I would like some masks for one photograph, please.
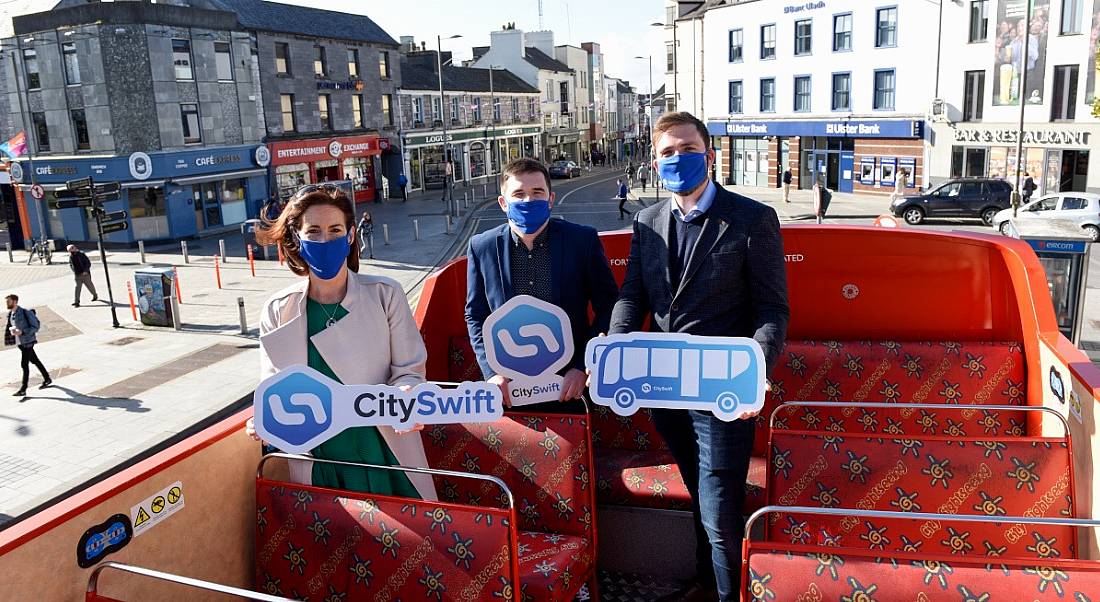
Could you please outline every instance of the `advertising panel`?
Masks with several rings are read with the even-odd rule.
[[[1029,0],[1004,0],[999,3],[994,38],[995,55],[993,75],[993,104],[997,106],[1017,105],[1019,99],[1019,85],[1025,64],[1024,59],[1025,33],[1027,29],[1026,11]],[[1048,30],[1050,14],[1049,0],[1030,0],[1032,12],[1026,61],[1027,72],[1024,93],[1028,104],[1042,104],[1043,100]]]

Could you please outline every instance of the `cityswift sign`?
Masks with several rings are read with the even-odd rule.
[[[383,385],[343,385],[306,366],[295,365],[262,381],[254,394],[255,428],[259,437],[286,452],[304,453],[349,428],[365,426],[389,426],[407,430],[415,425],[491,422],[503,417],[502,393],[497,386],[482,382],[464,382],[453,389],[444,389],[432,383],[424,383],[404,392],[398,387]]]
[[[607,336],[590,340],[586,349],[586,365],[590,372],[589,394],[594,403],[610,407],[618,415],[630,416],[640,408],[690,409],[708,411],[724,421],[732,421],[761,410],[765,400],[765,358],[759,344],[751,338],[729,337],[706,337],[675,333],[633,333]]]
[[[483,337],[487,361],[493,370],[509,379],[509,395],[512,406],[560,400],[563,388],[563,378],[556,373],[570,363],[574,351],[571,324],[567,314],[560,308],[532,296],[520,295],[509,300],[488,316],[483,325]]]

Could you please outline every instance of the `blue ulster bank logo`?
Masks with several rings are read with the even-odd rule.
[[[497,372],[512,379],[533,378],[553,373],[565,366],[573,357],[573,344],[571,326],[567,315],[558,307],[530,296],[521,295],[512,298],[491,314],[484,325],[487,360]]]
[[[731,421],[748,412],[757,412],[763,407],[765,386],[765,362],[762,350],[756,341],[750,338],[710,337],[663,333],[615,335],[591,340],[586,350],[586,364],[591,372],[590,395],[594,402],[610,407],[615,413],[625,416],[632,415],[639,407],[701,410],[710,411],[722,420]]]
[[[302,445],[323,434],[333,422],[333,392],[325,383],[303,372],[295,372],[286,375],[266,389],[263,393],[262,416],[263,425],[268,432],[281,440],[297,446]]]

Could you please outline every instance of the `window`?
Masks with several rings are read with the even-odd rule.
[[[518,120],[519,116],[519,101],[518,97],[511,97],[511,109],[512,117],[514,121]]]
[[[473,98],[472,108],[473,112],[473,117],[474,121],[479,122],[482,120],[481,105],[481,97]]]
[[[176,80],[193,80],[193,77],[190,41],[185,39],[172,39],[173,57],[173,62]]]
[[[736,29],[734,30],[730,30],[728,36],[729,49],[728,62],[743,62],[743,29]]]
[[[1078,78],[1078,65],[1061,65],[1054,68],[1054,78],[1051,121],[1073,120],[1075,116]]]
[[[812,20],[808,19],[795,21],[795,39],[794,54],[798,56],[810,54],[812,49]]]
[[[529,98],[528,103],[528,116],[529,120],[535,120],[539,114],[538,103],[537,98]]]
[[[318,94],[318,103],[320,124],[321,130],[332,130],[332,122],[330,108],[330,101],[331,99],[329,94]]]
[[[388,94],[382,94],[382,108],[383,124],[387,126],[392,126],[394,122],[393,120],[392,95]]]
[[[964,75],[964,89],[963,122],[976,121],[980,121],[983,115],[984,97],[985,71],[981,70],[979,71],[967,71]]]
[[[75,43],[62,43],[62,51],[65,75],[67,85],[76,85],[81,83],[81,76],[77,51]]]
[[[390,69],[390,61],[388,51],[379,51],[379,64],[380,76],[384,79],[388,79],[392,77]]]
[[[970,4],[969,43],[983,42],[987,40],[988,20],[988,0],[971,0]]]
[[[730,81],[728,90],[729,98],[729,114],[739,114],[743,112],[743,85],[742,81]]]
[[[1061,26],[1060,31],[1061,35],[1065,35],[1078,34],[1082,33],[1083,0],[1062,0],[1061,5],[1062,10],[1061,15]]]
[[[775,111],[775,82],[774,78],[760,79],[760,111],[770,113]]]
[[[227,42],[214,42],[217,77],[218,81],[233,81],[231,50],[231,45]]]
[[[71,110],[71,115],[76,142],[76,150],[90,150],[90,142],[88,128],[84,109]]]
[[[501,119],[501,100],[498,96],[493,99],[493,105],[492,109],[493,113],[493,118],[494,122],[499,122]]]
[[[358,49],[347,49],[347,63],[349,76],[352,78],[359,78],[359,53]]]
[[[297,129],[294,111],[294,94],[280,94],[280,106],[283,132],[293,132]]]
[[[876,70],[874,73],[874,89],[873,108],[876,110],[893,110],[895,106],[895,72],[892,68],[888,70]]]
[[[289,47],[288,43],[275,43],[275,53],[276,73],[279,75],[290,75],[291,71]]]
[[[26,74],[27,88],[29,90],[39,89],[41,87],[39,70],[38,68],[36,50],[32,49],[26,49],[23,51],[24,69]]]
[[[848,73],[836,73],[832,75],[832,98],[831,107],[833,111],[851,111],[851,75]]]
[[[432,96],[432,118],[433,122],[442,120],[442,98]]]
[[[675,64],[675,57],[672,44],[668,44],[666,47],[666,73],[673,73]]]
[[[326,77],[327,70],[326,59],[326,51],[324,47],[319,45],[314,45],[314,69],[315,77],[320,78]]]
[[[44,152],[50,151],[50,139],[46,120],[45,113],[41,112],[36,112],[32,114],[32,120],[36,138],[37,146],[37,151]]]
[[[670,26],[674,25],[675,20],[676,16],[676,7],[671,5],[666,6],[666,18],[665,25]]]
[[[353,127],[366,127],[363,120],[362,103],[362,98],[359,94],[351,96],[353,113]]]
[[[451,98],[450,117],[452,123],[457,123],[459,119],[459,100],[456,96]]]
[[[846,13],[833,16],[833,52],[844,52],[852,50],[852,29],[853,19],[851,13]]]
[[[794,111],[799,112],[807,112],[811,110],[811,78],[808,76],[798,76],[794,78]]]
[[[775,59],[776,55],[776,24],[761,26],[761,45],[760,56],[761,60]]]
[[[197,104],[181,104],[181,118],[184,144],[194,144],[201,143],[201,130],[198,106]]]
[[[414,97],[412,103],[412,107],[413,117],[414,123],[422,123],[424,119],[423,112],[423,99],[420,97]]]
[[[1089,204],[1087,199],[1075,197],[1064,197],[1062,203],[1061,210],[1087,210]]]
[[[895,47],[897,44],[897,7],[890,7],[876,10],[876,47]]]

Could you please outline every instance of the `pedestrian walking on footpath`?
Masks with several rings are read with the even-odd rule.
[[[373,252],[374,250],[373,231],[374,231],[373,219],[369,211],[364,213],[357,226],[359,238],[360,256],[367,254],[370,259],[374,258]]]
[[[408,195],[407,188],[408,180],[405,174],[403,172],[399,174],[397,180],[397,184],[401,191],[402,198],[403,202],[408,201]]]
[[[1024,173],[1025,180],[1022,186],[1023,192],[1023,205],[1029,203],[1032,196],[1037,187],[1035,182],[1028,172]]]
[[[821,178],[816,178],[812,192],[813,192],[815,212],[818,224],[822,223],[831,202],[831,193]]]
[[[625,176],[624,180],[628,187],[633,185],[633,181],[635,170],[634,165],[632,160],[627,163],[625,170]]]
[[[21,353],[22,386],[14,395],[22,397],[26,394],[29,378],[29,364],[34,364],[43,377],[43,381],[39,388],[44,389],[52,385],[52,381],[47,370],[33,349],[37,341],[36,333],[40,330],[41,325],[34,311],[19,307],[19,296],[10,293],[6,298],[6,304],[8,311],[7,323],[5,330],[5,345],[14,345],[18,347]]]
[[[643,192],[646,192],[647,182],[649,178],[649,166],[643,162],[638,168],[637,173],[637,177],[641,184]]]
[[[625,181],[621,178],[616,181],[618,188],[618,193],[617,197],[619,201],[618,207],[620,215],[620,220],[624,219],[625,215],[632,213],[625,210],[625,204],[628,198],[628,187]]]
[[[895,179],[895,187],[891,197],[891,201],[892,203],[905,195],[905,190],[908,184],[908,170],[899,170]]]
[[[69,265],[74,275],[75,281],[75,290],[73,307],[80,307],[80,300],[82,288],[86,286],[92,295],[91,301],[94,302],[98,300],[97,292],[93,283],[90,272],[92,264],[88,256],[74,245],[71,244],[66,247],[69,254]]]
[[[792,180],[792,174],[789,167],[783,171],[782,176],[783,199],[785,203],[790,203],[790,191]]]

